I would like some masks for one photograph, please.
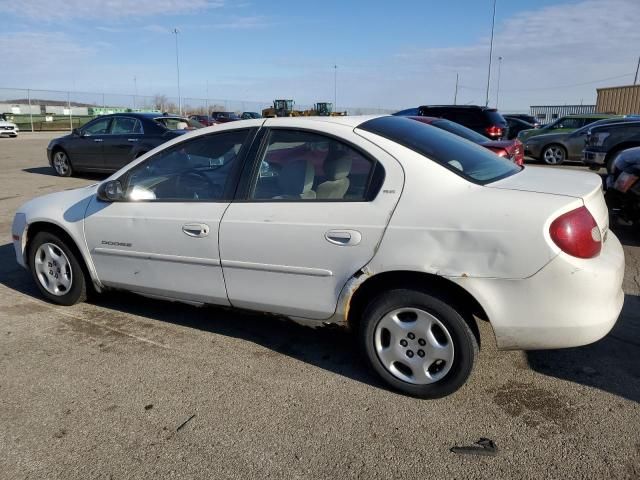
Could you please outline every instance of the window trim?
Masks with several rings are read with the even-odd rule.
[[[90,122],[82,126],[81,131],[83,136],[92,137],[103,135],[111,135],[108,133],[97,133],[93,134],[86,132],[86,128],[103,120],[107,120],[107,131],[111,131],[111,127],[113,122],[114,117],[110,117],[104,118],[104,116],[96,118]]]
[[[144,126],[142,122],[139,118],[129,116],[121,115],[117,115],[111,118],[112,119],[109,129],[109,133],[105,135],[117,136],[124,135],[124,136],[133,135],[144,135]],[[138,123],[139,123],[141,132],[119,133],[113,133],[112,130],[115,125],[117,118],[121,118],[133,120]]]
[[[309,128],[284,126],[273,126],[269,127],[262,127],[256,138],[260,142],[256,145],[252,145],[250,159],[242,173],[238,189],[234,198],[233,203],[359,203],[369,203],[374,201],[382,190],[386,175],[384,167],[377,159],[357,145],[339,136]],[[353,149],[367,160],[371,162],[372,166],[367,179],[365,189],[364,199],[294,199],[290,198],[276,199],[258,199],[250,198],[257,184],[259,167],[267,148],[271,133],[278,130],[292,131],[316,134],[342,143]],[[379,185],[373,196],[370,190],[375,178]]]
[[[244,166],[247,161],[248,153],[258,130],[256,127],[244,128],[220,131],[210,133],[201,135],[178,142],[160,151],[129,169],[116,179],[120,182],[123,188],[128,187],[128,182],[132,171],[141,167],[156,158],[170,149],[195,141],[214,136],[240,132],[247,132],[247,135],[236,158],[237,163],[230,172],[223,193],[223,198],[219,199],[165,199],[133,200],[125,199],[121,201],[124,203],[134,203],[138,204],[143,203],[231,203],[234,199],[235,193],[240,182],[241,175],[244,170]]]

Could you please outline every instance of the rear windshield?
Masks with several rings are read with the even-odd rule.
[[[440,164],[474,183],[485,184],[510,176],[520,171],[521,167],[496,155],[487,149],[441,129],[406,118],[395,116],[386,116],[370,120],[362,124],[358,128],[381,136],[400,144]]]
[[[183,118],[177,117],[159,117],[154,120],[159,123],[169,130],[192,130],[204,127],[203,125],[196,121],[192,119]]]
[[[485,113],[490,122],[494,124],[500,124],[504,125],[506,124],[506,120],[504,118],[498,111],[494,110],[485,110]]]
[[[480,144],[486,143],[488,141],[487,137],[483,136],[476,132],[457,123],[448,120],[442,119],[432,121],[431,125],[435,126],[439,128],[452,133],[475,143]]]

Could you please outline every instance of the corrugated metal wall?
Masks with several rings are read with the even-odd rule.
[[[626,114],[640,114],[640,85],[601,88],[597,89],[597,101],[596,108],[597,112],[605,113]]]
[[[530,114],[543,124],[549,123],[563,116],[569,115],[588,114],[596,113],[596,105],[548,105],[546,106],[530,106]]]

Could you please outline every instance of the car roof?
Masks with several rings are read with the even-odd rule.
[[[119,116],[127,116],[131,117],[148,119],[165,118],[185,118],[181,116],[176,114],[167,114],[151,112],[120,112],[118,113],[108,114],[99,116],[102,118],[107,118]]]
[[[473,105],[422,105],[418,108],[438,108],[461,109],[470,109],[492,111],[497,111],[495,108],[483,106]]]

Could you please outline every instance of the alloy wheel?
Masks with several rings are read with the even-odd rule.
[[[561,164],[565,159],[565,152],[563,148],[558,146],[550,146],[545,149],[543,154],[543,158],[546,164],[554,165]]]
[[[53,161],[54,167],[57,173],[61,176],[66,176],[69,174],[70,168],[68,157],[64,152],[60,151],[55,153]]]

